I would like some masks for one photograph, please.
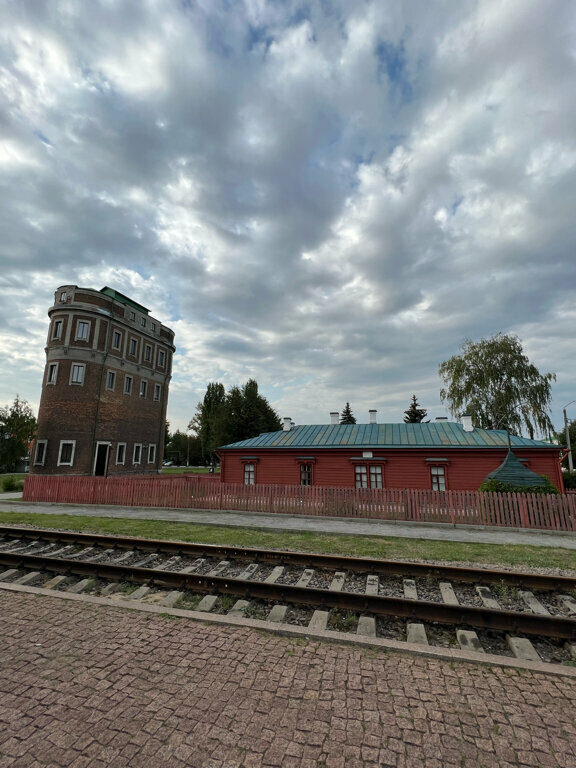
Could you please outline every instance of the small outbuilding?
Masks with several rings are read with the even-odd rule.
[[[467,417],[462,424],[443,419],[428,423],[408,423],[377,424],[372,410],[370,424],[293,425],[291,419],[284,419],[284,429],[223,446],[218,451],[221,463],[221,480],[228,483],[300,485],[327,487],[384,488],[404,488],[442,490],[477,490],[485,479],[504,464],[520,466],[537,476],[545,475],[559,490],[563,490],[559,447],[550,443],[511,435],[510,440],[506,430],[475,429]]]

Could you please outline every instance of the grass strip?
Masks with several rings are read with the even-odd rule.
[[[167,521],[32,513],[12,511],[0,513],[0,523],[11,525],[25,524],[39,527],[140,537],[222,545],[280,549],[387,559],[460,562],[520,567],[541,567],[567,569],[576,569],[576,553],[572,550],[557,548],[507,544],[468,543],[394,537],[372,537],[359,535],[323,534],[312,532],[288,532],[229,526],[219,526]]]

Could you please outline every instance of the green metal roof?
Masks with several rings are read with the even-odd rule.
[[[520,487],[529,487],[542,486],[545,482],[543,477],[533,472],[523,465],[521,461],[510,451],[509,451],[505,459],[499,467],[488,475],[487,480],[494,480]]]
[[[149,314],[149,310],[140,304],[114,289],[113,289],[106,286],[99,291],[119,302],[132,307],[137,310],[145,314]]]
[[[315,425],[301,425],[286,431],[263,433],[256,437],[223,446],[222,449],[251,449],[258,448],[281,449],[317,449],[324,448],[353,447],[368,449],[375,448],[500,448],[508,446],[508,436],[506,430],[493,430],[475,429],[471,431],[464,431],[462,425],[454,422],[443,421],[439,422],[412,424],[399,423],[395,424]],[[510,435],[511,446],[520,447],[558,448],[548,443]]]

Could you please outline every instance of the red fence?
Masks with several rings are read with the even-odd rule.
[[[211,476],[89,477],[31,475],[26,478],[23,500],[58,503],[139,506],[167,508],[215,509],[404,521],[545,529],[576,532],[576,496],[485,493],[466,491],[450,491],[442,492],[408,489],[367,489],[261,485],[249,486],[216,482],[219,478]]]

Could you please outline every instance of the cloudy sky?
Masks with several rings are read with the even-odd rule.
[[[378,409],[378,421],[401,421],[413,393],[431,417],[448,415],[439,398],[438,364],[456,353],[466,337],[475,340],[500,332],[518,334],[531,361],[543,372],[556,372],[552,417],[560,427],[563,406],[576,398],[575,310],[576,260],[576,3],[565,0],[160,0],[1,0],[0,7],[0,405],[11,402],[17,392],[38,409],[49,309],[56,286],[113,287],[148,307],[157,318],[175,330],[177,347],[168,413],[172,428],[185,428],[210,380],[229,386],[254,378],[279,414],[300,423],[329,423],[329,413],[349,401],[358,421],[368,421],[368,408]]]

